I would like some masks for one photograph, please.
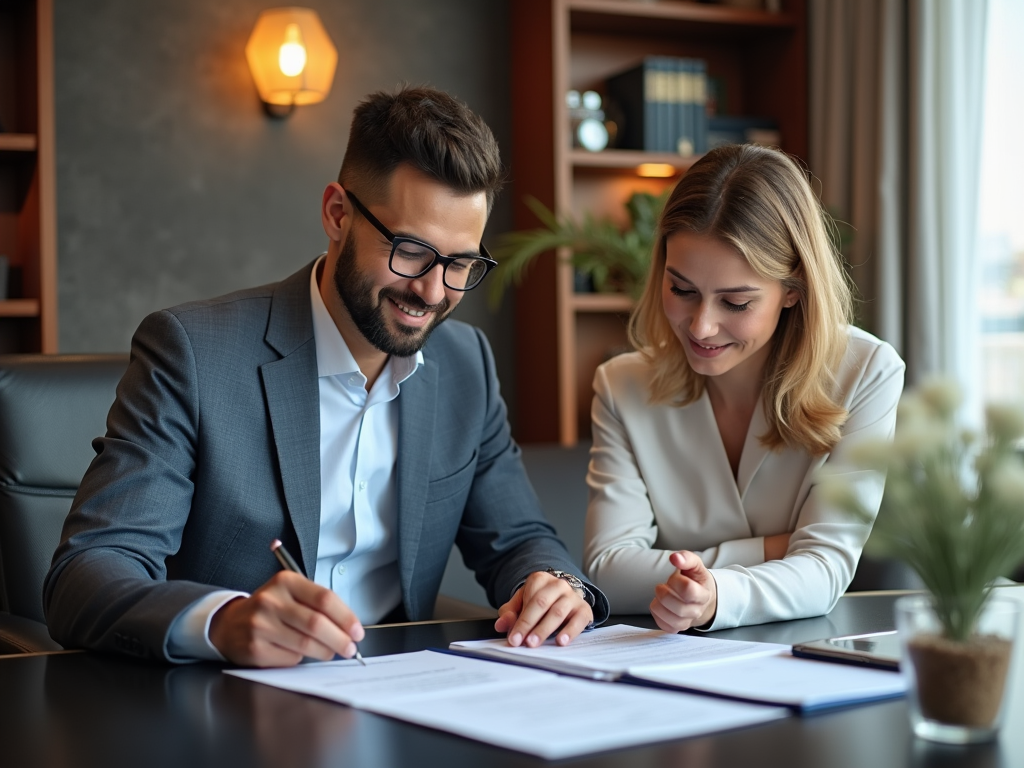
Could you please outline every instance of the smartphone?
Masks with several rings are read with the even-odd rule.
[[[899,670],[900,646],[897,631],[881,632],[837,637],[795,644],[791,647],[794,656],[893,670]]]

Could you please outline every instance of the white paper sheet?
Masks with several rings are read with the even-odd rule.
[[[369,708],[378,713],[545,758],[556,759],[754,725],[787,716],[787,710],[623,684],[603,683],[556,676],[541,688],[530,685],[504,690],[499,697],[484,692],[474,695],[450,695],[428,700],[401,700]]]
[[[789,652],[789,645],[740,641],[674,634],[624,625],[616,625],[596,629],[579,635],[569,646],[557,646],[552,639],[537,648],[509,646],[505,639],[456,642],[450,648],[518,662],[562,672],[571,672],[575,669],[608,673],[613,676],[638,669],[703,665]]]
[[[634,677],[691,690],[797,707],[806,710],[901,696],[906,690],[905,678],[897,672],[799,658],[786,654],[743,660],[721,665],[636,670],[632,673]]]
[[[290,668],[259,670],[224,670],[229,674],[281,688],[311,694],[361,708],[399,698],[414,699],[421,696],[434,697],[454,692],[482,690],[492,692],[508,687],[527,685],[541,687],[555,679],[555,675],[534,670],[519,669],[431,651],[409,653],[367,658],[365,667],[354,660],[305,664]]]
[[[226,670],[227,674],[288,690],[315,695],[404,720],[549,759],[554,759],[757,724],[787,716],[786,709],[710,699],[706,697],[631,686],[572,680],[548,673],[448,654],[427,651],[366,659],[368,667],[350,661],[302,665],[288,669],[258,670]]]

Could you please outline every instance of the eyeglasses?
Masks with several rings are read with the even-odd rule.
[[[443,281],[445,286],[455,291],[467,291],[476,287],[497,263],[480,243],[481,256],[444,256],[434,247],[412,238],[394,235],[349,191],[345,191],[356,209],[392,244],[388,267],[392,272],[405,278],[416,278],[426,274],[438,263],[443,264]]]

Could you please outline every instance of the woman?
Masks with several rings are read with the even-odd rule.
[[[616,614],[650,611],[662,630],[714,629],[827,614],[848,586],[871,526],[826,504],[815,483],[822,465],[841,464],[842,455],[861,438],[892,436],[905,366],[891,346],[850,324],[852,299],[847,276],[826,232],[824,215],[801,169],[782,152],[751,145],[717,148],[695,164],[675,188],[663,212],[647,285],[630,323],[630,339],[638,351],[614,358],[596,370],[592,416],[593,444],[588,480],[590,491],[584,559],[588,576],[606,593]],[[865,507],[878,510],[885,479],[879,474],[863,472],[855,480]]]

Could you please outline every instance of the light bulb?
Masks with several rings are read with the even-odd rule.
[[[281,72],[286,76],[291,77],[298,76],[304,70],[307,59],[306,51],[298,24],[290,22],[285,31],[285,42],[280,46],[278,61]]]

